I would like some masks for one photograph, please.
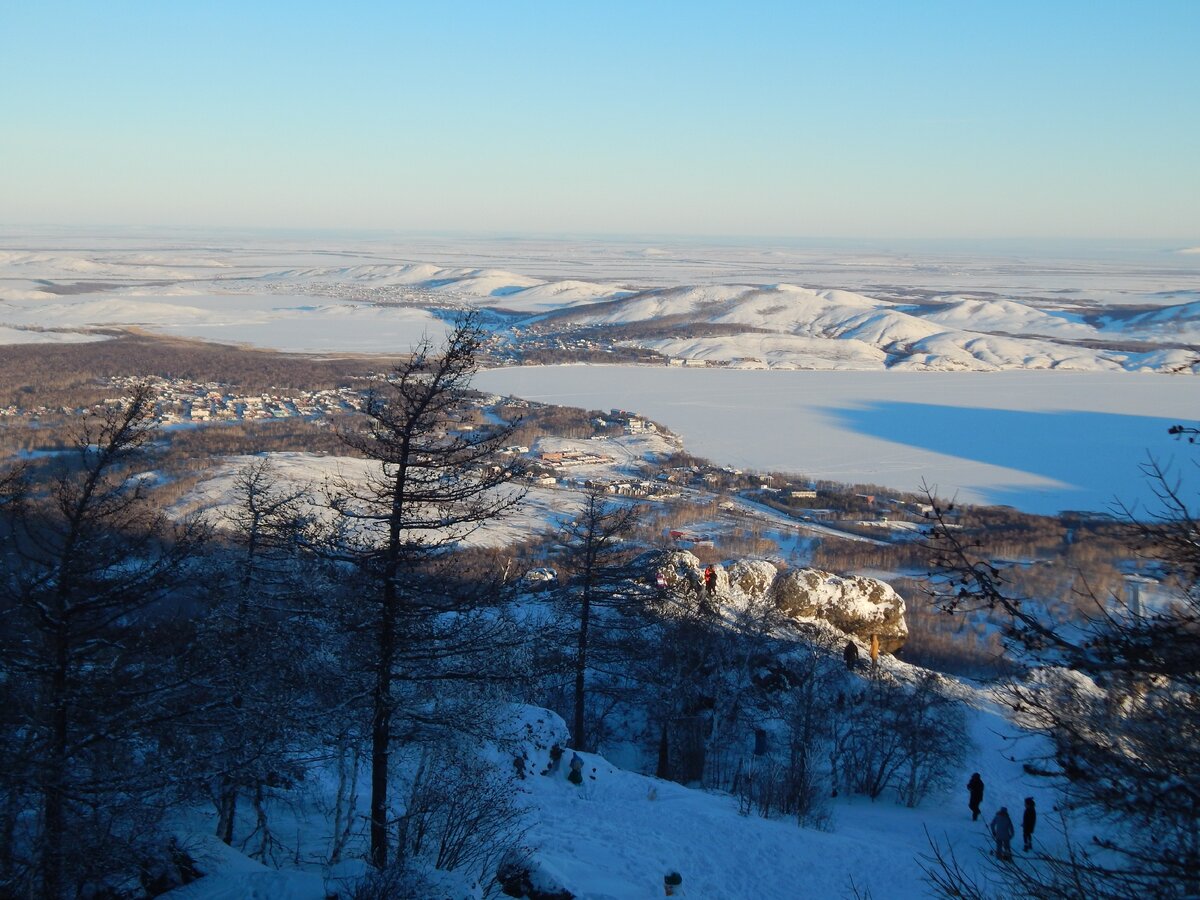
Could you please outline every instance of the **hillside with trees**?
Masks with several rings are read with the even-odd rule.
[[[1157,470],[1163,506],[1155,521],[1046,520],[1002,510],[952,510],[933,497],[920,541],[871,541],[829,525],[808,560],[693,546],[665,539],[675,508],[591,485],[557,526],[513,546],[473,546],[465,538],[520,508],[526,488],[517,441],[539,420],[593,434],[613,429],[596,414],[496,404],[484,415],[470,386],[482,340],[477,321],[464,317],[441,346],[424,345],[370,382],[361,410],[322,430],[329,448],[363,463],[315,486],[282,479],[269,454],[252,457],[232,480],[231,500],[216,514],[167,515],[188,476],[186,459],[246,445],[200,428],[160,442],[150,386],[63,424],[58,447],[0,472],[0,785],[0,892],[12,897],[207,897],[259,889],[273,896],[569,898],[618,864],[641,879],[667,849],[654,815],[703,843],[725,828],[775,847],[805,883],[858,892],[808,849],[814,841],[836,857],[856,830],[908,810],[945,824],[963,770],[983,765],[994,790],[1030,790],[1057,808],[1065,833],[1015,862],[984,862],[937,835],[926,852],[925,878],[946,896],[1181,897],[1195,893],[1197,790],[1194,783],[1197,527],[1180,490]],[[765,481],[679,455],[659,460],[663,481],[698,498],[690,515],[719,520]],[[749,873],[714,847],[685,867],[689,885],[783,897],[798,888]],[[1114,557],[1138,558],[1171,598],[1151,607],[1115,608],[1107,595],[1123,584]],[[851,568],[910,569],[925,564],[926,575],[899,583],[905,596]],[[917,600],[925,590],[975,637],[951,636]],[[860,515],[877,507],[860,492],[819,485],[827,498]],[[1021,742],[1012,766],[981,736],[1002,730]],[[881,851],[912,871],[918,855],[909,837]],[[594,814],[628,835],[602,854],[590,842],[607,828]],[[764,503],[775,529],[806,513]],[[737,537],[750,550],[773,545],[761,532]],[[937,667],[989,678],[978,684],[937,673]],[[696,818],[676,821],[667,801]]]

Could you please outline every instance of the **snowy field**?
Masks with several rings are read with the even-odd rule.
[[[172,241],[0,233],[0,327],[11,329],[134,326],[169,334],[304,352],[401,352],[428,329],[435,339],[441,333],[432,309],[475,307],[501,311],[509,323],[577,329],[581,326],[639,326],[638,346],[667,355],[760,368],[811,369],[1166,371],[1192,367],[1200,340],[1200,257],[1177,247],[999,245],[989,248],[947,245],[833,246],[672,243],[651,244],[629,240],[534,241],[329,238],[308,240],[255,237]]]
[[[964,502],[1007,504],[1032,512],[1051,513],[1065,509],[1106,510],[1114,498],[1145,503],[1151,499],[1137,469],[1149,451],[1162,460],[1188,461],[1187,451],[1165,434],[1170,423],[1200,419],[1200,396],[1193,378],[1124,374],[1008,372],[996,373],[780,372],[604,366],[510,367],[480,373],[478,387],[544,402],[603,409],[620,406],[650,417],[680,435],[690,452],[739,467],[800,473],[816,479],[878,484],[901,490],[916,490],[924,479],[946,497],[956,495]]]

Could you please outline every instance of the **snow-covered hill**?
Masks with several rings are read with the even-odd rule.
[[[1059,273],[1040,297],[1029,289],[1030,274],[1011,277],[1022,288],[1008,293],[921,292],[885,286],[851,291],[770,279],[771,270],[757,259],[761,280],[659,284],[602,278],[532,276],[505,267],[448,265],[398,260],[369,252],[278,251],[226,256],[209,248],[194,249],[0,252],[0,326],[86,329],[98,325],[135,325],[185,336],[293,350],[395,352],[426,328],[437,338],[434,309],[473,307],[495,310],[502,325],[537,325],[538,334],[567,336],[582,328],[602,340],[605,329],[620,329],[623,346],[643,348],[671,357],[746,367],[793,369],[901,369],[934,371],[1050,369],[1081,371],[1175,371],[1193,369],[1200,338],[1200,303],[1186,278],[1175,287],[1135,296],[1124,307],[1073,300],[1081,291],[1063,289]],[[391,308],[404,322],[381,321],[381,308]],[[828,284],[829,271],[819,268],[812,276]]]
[[[953,848],[968,871],[981,870],[992,845],[984,824],[1001,805],[1018,812],[1025,796],[1034,796],[1042,810],[1052,810],[1055,796],[1004,753],[1017,730],[1001,715],[986,690],[965,682],[954,687],[967,706],[970,746],[964,763],[951,775],[954,788],[913,809],[898,805],[893,798],[838,797],[829,801],[829,818],[822,828],[802,827],[792,820],[743,814],[735,796],[692,788],[622,768],[601,754],[581,753],[583,780],[578,786],[568,781],[566,760],[575,752],[568,747],[562,764],[552,770],[549,747],[567,745],[567,727],[555,714],[532,707],[513,707],[510,731],[525,738],[518,747],[489,753],[498,774],[511,776],[513,754],[527,758],[526,777],[511,782],[529,828],[523,843],[530,849],[524,863],[538,887],[584,900],[635,900],[663,896],[663,878],[674,871],[682,877],[680,896],[713,900],[784,900],[869,896],[908,900],[929,896],[922,866],[932,838]],[[363,862],[352,859],[362,845],[351,846],[347,860],[331,869],[316,862],[329,840],[329,823],[322,817],[335,783],[318,775],[304,792],[271,813],[295,843],[296,854],[315,861],[300,867],[290,860],[277,870],[260,865],[203,834],[180,828],[180,844],[197,858],[204,877],[167,895],[175,900],[229,900],[246,897],[322,900],[366,871]],[[431,873],[443,887],[437,898],[469,900],[480,895],[472,879]],[[971,772],[979,772],[986,785],[983,820],[972,823],[964,787]],[[1039,849],[1056,850],[1062,841],[1048,822],[1037,834]],[[889,659],[886,667],[910,678],[915,670]]]

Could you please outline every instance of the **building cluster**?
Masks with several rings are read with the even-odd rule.
[[[334,281],[316,280],[304,282],[283,281],[274,283],[260,279],[255,281],[255,291],[292,296],[328,297],[346,301],[365,302],[381,306],[409,306],[424,309],[462,305],[457,296],[415,285],[364,283],[349,281]]]
[[[165,425],[189,423],[232,422],[299,417],[313,419],[362,410],[363,392],[352,388],[288,391],[269,391],[258,394],[241,394],[220,383],[164,379],[149,379],[156,394],[154,420]],[[118,396],[106,399],[98,406],[73,408],[21,407],[12,406],[0,408],[0,416],[35,419],[48,415],[86,415],[102,408],[116,406],[125,402],[125,397]],[[110,379],[109,384],[116,388],[129,388],[148,379],[123,376]]]
[[[669,530],[669,538],[681,549],[710,548],[715,546],[715,539],[713,535],[696,531],[679,529]]]
[[[554,469],[558,469],[586,465],[605,465],[615,461],[612,456],[598,452],[569,449],[560,451],[544,451],[538,454],[537,460],[544,466]]]
[[[363,406],[363,392],[352,388],[341,388],[317,390],[268,391],[257,394],[240,394],[219,383],[162,380],[153,383],[156,389],[156,418],[164,424],[247,421],[299,417],[312,419],[361,410]],[[114,379],[114,383],[131,382],[135,379]],[[119,403],[119,399],[105,402]]]
[[[606,417],[598,417],[592,420],[593,427],[606,428],[613,426],[620,426],[626,434],[637,435],[654,434],[658,432],[657,425],[653,422],[642,418],[629,411],[613,408]]]
[[[531,485],[542,487],[562,487],[574,490],[598,490],[617,496],[659,502],[675,499],[681,496],[680,492],[668,488],[659,483],[641,479],[572,476],[568,473],[543,470],[529,472],[528,480]]]

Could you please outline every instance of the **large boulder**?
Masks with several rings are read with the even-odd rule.
[[[860,576],[839,576],[817,569],[798,569],[783,574],[774,580],[772,591],[776,606],[791,617],[823,619],[842,631],[868,643],[873,635],[878,635],[881,652],[893,653],[904,645],[908,635],[904,601],[889,585],[879,580]]]
[[[704,591],[704,567],[695,555],[686,551],[670,551],[657,556],[655,564],[655,572],[663,589],[672,594],[698,596]]]
[[[778,574],[778,570],[773,563],[762,559],[735,560],[728,568],[728,584],[749,598],[757,599],[767,595]],[[720,572],[718,578],[718,589],[721,585]]]

